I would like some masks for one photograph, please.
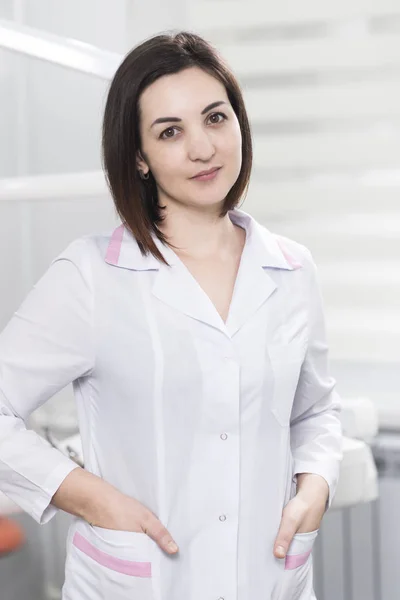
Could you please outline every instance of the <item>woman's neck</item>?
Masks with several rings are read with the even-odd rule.
[[[165,217],[160,229],[177,254],[183,257],[205,260],[215,258],[224,258],[229,256],[238,243],[238,236],[242,234],[232,222],[228,214],[221,218],[216,210],[201,210],[197,208],[173,208],[169,206],[165,210]]]

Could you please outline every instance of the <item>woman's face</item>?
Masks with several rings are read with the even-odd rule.
[[[138,166],[145,174],[150,170],[157,182],[160,205],[173,203],[177,205],[220,209],[227,194],[239,176],[242,158],[241,150],[242,142],[239,123],[227,95],[224,85],[200,68],[194,67],[175,74],[161,77],[144,91],[139,102],[142,151],[138,159]],[[199,173],[211,170],[211,173],[199,177]]]

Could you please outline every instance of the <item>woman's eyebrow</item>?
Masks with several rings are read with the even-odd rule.
[[[209,111],[210,110],[224,104],[228,104],[224,101],[216,101],[205,107],[201,113],[202,115]]]
[[[162,118],[158,118],[151,124],[150,128],[157,124],[165,123],[170,122],[181,122],[182,120],[181,118],[175,117],[160,117]],[[206,113],[210,110],[217,107],[227,103],[224,101],[217,101],[210,104],[203,109],[201,113],[202,115]]]

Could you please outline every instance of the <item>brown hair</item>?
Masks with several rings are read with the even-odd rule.
[[[226,215],[228,211],[237,206],[248,186],[252,163],[252,143],[249,123],[240,87],[234,76],[214,48],[198,35],[187,32],[180,32],[176,34],[164,34],[153,37],[134,48],[125,58],[119,67],[110,85],[105,108],[102,132],[102,158],[107,180],[117,211],[123,222],[134,236],[142,253],[146,255],[150,252],[159,260],[166,262],[154,241],[153,233],[166,245],[166,240],[158,226],[162,219],[162,208],[159,204],[156,183],[151,173],[148,180],[142,180],[137,170],[136,157],[141,147],[139,124],[139,100],[143,91],[161,76],[174,74],[191,67],[198,67],[212,75],[225,86],[229,100],[238,119],[242,137],[242,163],[240,173],[236,181],[226,196],[221,216]]]

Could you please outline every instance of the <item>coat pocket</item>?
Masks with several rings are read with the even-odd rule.
[[[309,600],[313,597],[313,581],[312,552],[313,546],[319,532],[319,529],[311,532],[295,534],[287,553],[283,572],[281,572],[281,581],[278,594],[275,600]]]
[[[153,600],[152,569],[152,563],[155,542],[144,533],[116,531],[92,526],[79,519],[69,537],[69,544],[66,568],[66,576],[63,592],[63,600],[131,600],[137,598],[141,600]]]
[[[271,367],[273,382],[272,405],[271,409],[278,422],[283,426],[289,426],[292,407],[301,370],[302,365],[306,352],[305,343],[295,341],[286,345],[270,346],[268,352]]]
[[[295,534],[288,551],[285,561],[285,570],[293,570],[304,565],[311,554],[314,543],[319,531],[319,529],[309,532]]]

